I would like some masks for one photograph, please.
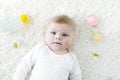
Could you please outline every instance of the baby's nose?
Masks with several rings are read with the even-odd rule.
[[[62,38],[61,35],[56,35],[56,39],[59,40],[63,39]]]

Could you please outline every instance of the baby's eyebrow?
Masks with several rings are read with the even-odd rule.
[[[71,34],[68,32],[61,32],[65,34]]]

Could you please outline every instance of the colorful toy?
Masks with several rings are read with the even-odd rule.
[[[93,39],[97,42],[101,41],[101,36],[99,32],[95,30],[93,30]]]
[[[28,14],[21,14],[20,17],[13,18],[2,22],[0,24],[0,32],[9,32],[14,31],[21,28],[27,24],[29,23],[29,19],[27,15]]]
[[[19,43],[17,42],[15,42],[13,46],[14,48],[18,48],[19,47]]]
[[[28,24],[29,20],[27,15],[25,14],[21,14],[20,17],[21,19],[24,24]]]
[[[92,30],[93,36],[93,40],[97,42],[101,41],[101,39],[102,39],[100,34],[97,28],[98,22],[99,24],[98,18],[95,17],[95,16],[91,16],[87,19],[87,23],[89,27],[90,26]]]
[[[98,24],[98,19],[94,16],[92,16],[87,19],[87,24],[92,27],[96,27]]]
[[[93,53],[94,58],[95,57],[98,57],[100,55],[97,53]]]

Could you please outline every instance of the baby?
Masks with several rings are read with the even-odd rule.
[[[63,15],[59,16],[56,16],[51,19],[50,20],[47,26],[45,37],[45,44],[41,45],[41,44],[36,46],[24,57],[18,66],[14,75],[14,76],[13,80],[25,80],[28,72],[31,70],[32,70],[30,78],[30,80],[69,80],[67,79],[74,80],[82,80],[81,77],[81,72],[79,64],[77,58],[75,54],[69,50],[70,47],[73,43],[75,36],[75,28],[76,26],[73,20],[67,16]]]

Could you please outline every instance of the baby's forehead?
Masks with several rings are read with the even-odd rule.
[[[60,29],[58,28],[66,29],[67,27],[68,31],[70,29],[74,31],[75,31],[75,26],[65,23],[57,23],[53,21],[49,22],[49,24],[47,25],[47,29],[53,28],[54,29]]]

